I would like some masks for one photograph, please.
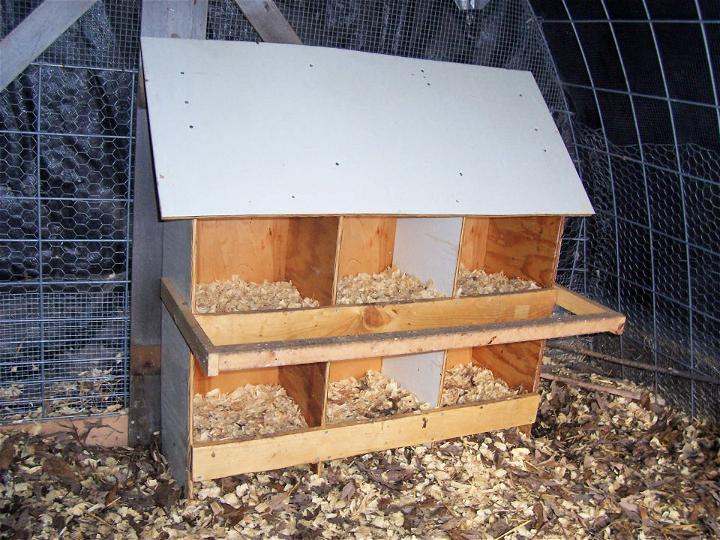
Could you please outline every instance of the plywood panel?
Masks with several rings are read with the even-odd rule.
[[[465,217],[464,221],[459,259],[459,266],[463,267],[469,270],[483,269],[486,255],[488,231],[490,223],[490,218]]]
[[[154,157],[162,218],[220,215],[419,215],[501,215],[588,214],[593,212],[574,166],[533,76],[528,72],[317,47],[263,43],[144,38],[141,43]],[[233,96],[233,106],[227,106],[228,96]]]
[[[236,275],[245,280],[254,282],[273,281],[280,281],[284,279],[289,220],[281,218],[239,219],[201,219],[196,221],[196,245],[195,250],[196,270],[195,283],[207,283],[217,280],[226,280]]]
[[[224,393],[229,393],[246,384],[268,384],[270,385],[279,384],[279,377],[278,368],[275,367],[222,372],[215,376],[208,377],[203,373],[202,369],[196,361],[193,361],[194,370],[193,375],[193,394],[199,393],[204,394],[212,390],[217,389]]]
[[[392,265],[396,223],[396,217],[361,217],[343,216],[340,222],[340,239],[338,247],[336,279],[361,273],[375,273],[380,272]],[[328,375],[329,383],[350,377],[361,378],[370,370],[381,371],[382,367],[382,358],[376,357],[342,362],[334,362],[329,365]]]
[[[473,348],[473,363],[486,368],[493,372],[496,378],[500,378],[511,387],[522,387],[525,391],[532,392],[537,391],[539,380],[539,372],[544,346],[544,341],[533,341],[529,342],[514,343]]]
[[[496,323],[511,320],[538,319],[555,304],[556,290],[546,289],[501,296],[502,300],[492,296],[428,301],[411,303],[357,306],[341,306],[313,309],[217,315],[199,314],[194,316],[214,345],[224,345],[351,335],[375,334],[409,330]]]
[[[279,367],[279,381],[289,395],[298,405],[309,426],[313,427],[321,425],[324,415],[325,389],[325,381],[326,363],[321,363],[284,366]]]
[[[413,393],[420,401],[436,405],[439,400],[439,394],[443,370],[444,350],[424,353],[389,357],[385,357],[383,361],[382,373],[397,381],[405,388]]]
[[[330,367],[328,381],[330,383],[345,379],[351,377],[358,379],[362,378],[369,370],[381,372],[383,359],[380,357],[371,358],[333,362],[328,366]]]
[[[489,273],[503,271],[507,276],[533,280],[541,286],[549,287],[554,284],[557,259],[562,230],[562,217],[530,217],[494,218],[489,220],[486,252],[483,267]]]
[[[193,479],[198,481],[245,473],[275,469],[309,463],[343,458],[386,449],[438,441],[446,439],[529,424],[535,420],[539,399],[537,393],[479,404],[450,407],[435,410],[422,414],[414,414],[372,421],[335,425],[247,441],[229,442],[223,444],[203,443],[193,447]]]
[[[334,282],[335,262],[339,221],[339,217],[310,217],[306,218],[291,218],[289,222],[284,280],[292,281],[302,296],[316,299],[324,306],[332,304]]]
[[[396,217],[352,217],[346,216],[341,218],[341,233],[340,246],[338,252],[338,279],[350,275],[355,275],[361,273],[374,273],[381,272],[392,264],[395,239]]]

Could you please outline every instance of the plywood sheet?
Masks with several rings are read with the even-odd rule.
[[[154,158],[162,217],[241,215],[525,215],[546,214],[585,215],[593,212],[567,151],[531,73],[526,72],[397,57],[328,48],[264,43],[142,38],[142,53]]]

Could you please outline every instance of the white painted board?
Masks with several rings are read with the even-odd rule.
[[[561,138],[531,73],[317,47],[266,43],[142,38],[142,53],[155,168],[162,217],[297,215],[588,215],[593,211]]]
[[[430,403],[433,407],[438,404],[445,351],[432,352],[383,358],[382,373],[395,380],[404,388],[412,392],[420,401]]]
[[[393,265],[419,278],[423,281],[432,280],[435,288],[449,297],[452,295],[462,229],[462,218],[401,218],[397,220],[393,258]]]
[[[432,280],[435,287],[448,297],[452,295],[462,229],[462,218],[401,218],[397,220],[393,257],[393,265],[404,271],[417,277],[424,281]],[[397,381],[405,388],[414,393],[420,400],[434,405],[438,403],[445,352],[440,351],[407,355],[383,358],[382,372]]]

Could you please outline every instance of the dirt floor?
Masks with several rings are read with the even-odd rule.
[[[512,430],[451,441],[433,447],[417,446],[328,463],[323,476],[314,475],[309,468],[296,468],[197,484],[197,500],[184,500],[169,477],[159,450],[106,449],[88,448],[76,437],[61,441],[17,434],[0,441],[0,538],[437,538],[464,539],[507,538],[719,538],[720,530],[720,429],[698,422],[690,422],[683,414],[643,402],[572,388],[556,382],[543,384],[540,415],[530,439]]]

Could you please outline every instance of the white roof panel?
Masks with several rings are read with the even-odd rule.
[[[245,42],[142,38],[142,53],[154,159],[162,217],[360,214],[435,215],[588,215],[593,209],[531,73],[316,47]]]

